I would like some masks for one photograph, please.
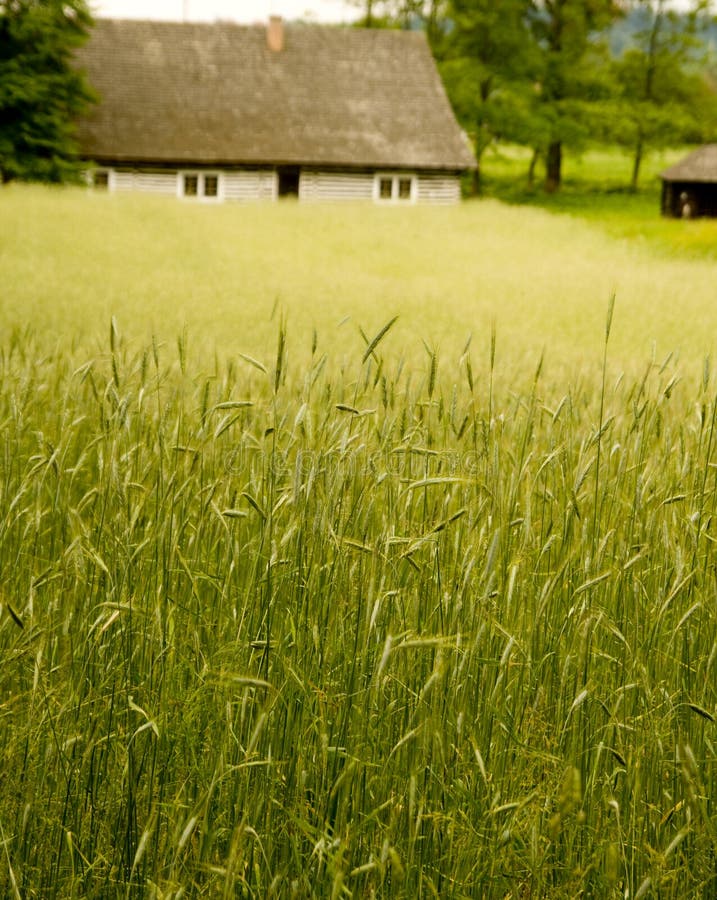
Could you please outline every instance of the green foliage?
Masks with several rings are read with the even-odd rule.
[[[534,134],[536,129],[534,94],[528,87],[537,68],[537,52],[525,27],[528,4],[525,0],[502,0],[501,4],[486,0],[453,0],[451,7],[451,27],[442,44],[441,72],[458,117],[472,138],[478,164],[485,149],[498,137],[518,142],[525,133]]]
[[[449,0],[348,0],[349,4],[357,8],[362,13],[356,23],[360,27],[380,28],[387,27],[396,27],[406,29],[422,28],[426,33],[429,40],[436,50],[444,34],[448,4]]]
[[[557,190],[562,181],[563,148],[579,153],[599,141],[631,148],[635,156],[631,182],[635,188],[642,158],[650,149],[706,139],[713,134],[717,120],[717,92],[708,76],[700,38],[708,22],[708,0],[698,0],[689,11],[672,9],[666,0],[636,0],[631,5],[610,0],[564,0],[560,2],[532,2],[528,0],[452,0],[447,10],[441,40],[434,43],[440,60],[441,72],[457,116],[473,140],[479,163],[490,144],[504,140],[532,148],[535,160],[545,159],[547,189]],[[611,39],[622,16],[619,42],[613,42],[620,56],[611,56]]]
[[[499,139],[522,143],[548,159],[548,180],[559,184],[561,146],[566,145],[574,149],[583,147],[596,130],[595,118],[603,110],[598,102],[610,96],[611,86],[606,77],[606,46],[595,39],[618,14],[612,2],[586,3],[580,0],[558,3],[535,4],[529,0],[502,0],[498,2],[453,0],[445,42],[441,70],[458,116],[473,137],[478,161],[492,141]]]
[[[604,99],[607,95],[604,72],[607,55],[606,44],[597,39],[621,13],[620,7],[612,0],[551,0],[537,5],[537,13],[531,17],[532,33],[542,53],[542,63],[540,79],[540,97],[543,113],[549,125],[548,145],[544,149],[546,160],[546,189],[555,191],[561,186],[563,145],[581,146],[591,131],[595,108],[590,108],[594,101]],[[584,114],[590,109],[591,115]]]
[[[15,178],[55,182],[76,178],[78,173],[73,132],[74,119],[87,109],[94,98],[83,77],[72,65],[72,53],[86,38],[91,19],[86,3],[81,0],[4,0],[0,4],[0,182]]]
[[[360,10],[361,14],[359,18],[355,23],[357,27],[374,28],[386,28],[393,27],[393,22],[388,11],[388,0],[349,0],[349,2]]]
[[[632,43],[613,64],[617,88],[617,100],[608,138],[634,151],[632,186],[637,186],[643,154],[651,148],[676,145],[686,141],[698,142],[709,137],[717,124],[717,99],[714,91],[705,78],[705,57],[699,36],[709,23],[705,12],[709,4],[698,0],[689,12],[678,10],[665,0],[636,0],[634,5],[638,14],[639,27],[633,33]]]

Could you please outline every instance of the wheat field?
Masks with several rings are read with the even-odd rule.
[[[51,191],[17,186],[4,190],[1,200],[0,273],[4,291],[0,323],[5,330],[31,321],[37,334],[72,342],[104,341],[109,320],[114,315],[125,335],[146,343],[153,337],[173,344],[185,327],[197,352],[227,356],[240,351],[273,354],[278,315],[286,317],[292,352],[304,364],[314,328],[338,360],[349,361],[362,344],[358,329],[375,330],[390,316],[399,315],[391,346],[420,356],[422,340],[438,350],[445,363],[456,363],[470,334],[486,356],[491,328],[496,328],[500,357],[506,365],[535,364],[544,353],[546,370],[595,365],[600,360],[602,325],[609,296],[617,295],[611,354],[616,372],[674,352],[687,369],[715,350],[714,259],[665,253],[663,244],[638,237],[617,240],[592,223],[575,216],[551,216],[540,210],[505,206],[493,201],[470,202],[456,208],[380,208],[369,206],[188,205],[161,198],[95,195],[76,190]],[[661,237],[680,246],[685,234],[710,229],[717,245],[716,223],[662,221]]]
[[[206,207],[16,187],[0,193],[1,377],[0,534],[0,884],[8,897],[244,897],[708,898],[716,895],[717,556],[717,383],[712,368],[714,263],[612,237],[593,223],[483,201],[445,210],[318,207]]]

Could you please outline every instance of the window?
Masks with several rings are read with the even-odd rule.
[[[93,174],[92,183],[94,187],[99,190],[109,190],[109,171],[96,170]]]
[[[384,174],[376,175],[374,186],[374,199],[384,202],[393,202],[410,203],[416,200],[416,175]]]
[[[379,195],[381,199],[390,200],[392,196],[393,178],[381,178],[379,184]]]
[[[220,175],[217,173],[185,172],[180,174],[180,179],[178,191],[180,196],[192,198],[196,197],[216,200],[220,199],[221,191]]]

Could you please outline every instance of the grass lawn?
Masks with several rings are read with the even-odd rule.
[[[0,190],[0,890],[10,898],[418,898],[703,898],[716,896],[717,822],[717,382],[711,364],[717,332],[714,260],[702,238],[716,223],[663,221],[643,197],[607,194],[594,201],[569,186],[562,200],[537,196],[526,206],[481,199],[450,209],[278,205],[214,206],[14,186]]]
[[[487,152],[483,162],[485,193],[511,204],[537,207],[553,212],[575,215],[597,225],[609,235],[648,245],[659,252],[713,260],[717,259],[717,226],[714,220],[700,219],[690,222],[677,222],[659,215],[661,187],[659,174],[684,156],[689,149],[652,152],[643,162],[638,190],[634,193],[628,189],[633,161],[629,155],[613,150],[590,150],[581,155],[569,154],[564,159],[564,184],[560,192],[549,196],[542,188],[542,172],[538,166],[534,186],[529,186],[526,180],[531,153],[523,148],[499,146]]]

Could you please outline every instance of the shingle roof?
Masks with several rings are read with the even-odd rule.
[[[706,183],[717,182],[717,144],[708,144],[689,154],[679,162],[661,173],[661,178],[667,181],[701,182]]]
[[[452,112],[423,34],[312,25],[284,25],[284,50],[269,51],[264,26],[242,26],[228,23],[202,24],[99,19],[77,59],[102,99],[91,115],[77,127],[82,155],[95,161],[236,164],[282,163],[463,170],[474,166],[474,158]]]

